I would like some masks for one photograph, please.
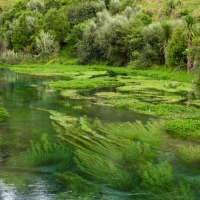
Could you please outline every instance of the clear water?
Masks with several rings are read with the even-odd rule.
[[[149,116],[142,115],[127,111],[118,111],[108,107],[98,106],[87,100],[69,100],[71,99],[61,97],[58,92],[54,91],[43,83],[53,79],[59,79],[59,77],[53,77],[49,78],[45,77],[37,77],[24,74],[20,74],[12,72],[6,69],[0,69],[0,76],[1,82],[0,89],[0,106],[5,107],[11,115],[7,121],[0,124],[0,200],[33,200],[31,199],[43,200],[62,199],[62,197],[57,195],[61,192],[67,192],[58,179],[54,174],[54,169],[50,167],[38,168],[32,171],[26,171],[14,168],[16,166],[8,166],[5,161],[12,155],[15,155],[28,148],[30,144],[30,140],[39,140],[39,139],[43,133],[47,133],[51,138],[56,140],[56,133],[53,128],[49,117],[49,113],[35,108],[59,111],[74,116],[81,116],[86,115],[89,117],[93,118],[97,117],[104,122],[122,122],[139,120],[145,122],[149,120]],[[121,199],[129,199],[129,194],[110,190],[105,188],[104,195],[104,199],[112,199],[116,200]],[[79,106],[81,105],[83,109],[73,109],[74,106]]]

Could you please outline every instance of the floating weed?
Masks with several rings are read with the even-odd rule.
[[[116,92],[101,92],[95,93],[95,97],[97,98],[98,103],[102,101],[103,101],[112,105],[114,105],[118,102],[126,100],[130,101],[134,101],[137,102],[137,101],[153,103],[174,103],[186,100],[186,98],[184,97],[173,94],[164,94],[163,96],[163,92],[159,91],[150,91],[142,90],[144,91],[125,92],[126,93]]]
[[[169,92],[178,92],[189,91],[193,91],[192,84],[188,83],[181,82],[175,81],[157,80],[142,80],[141,79],[137,80],[133,81],[135,82],[127,83],[127,81],[125,86],[118,87],[117,90],[121,92],[136,91],[141,91],[143,90],[154,89]]]
[[[50,85],[51,86],[57,89],[68,89],[75,90],[73,89],[85,90],[89,90],[97,88],[108,87],[112,87],[121,85],[122,84],[118,82],[114,79],[110,78],[94,78],[92,79],[76,79],[67,81],[63,81],[63,80],[55,82],[51,82]]]
[[[84,108],[82,107],[84,106],[78,105],[71,107],[76,110],[80,110]]]
[[[82,73],[78,74],[73,78],[80,79],[87,79],[97,77],[106,76],[107,75],[107,71],[83,71]]]
[[[177,137],[185,139],[195,140],[200,141],[200,120],[198,119],[193,118],[191,119],[176,119],[168,121],[165,123],[164,128],[166,132],[174,137]]]
[[[134,99],[118,99],[120,100],[116,101],[114,107],[117,109],[130,109],[135,111],[135,112],[152,115],[154,116],[158,116],[170,118],[182,117],[180,118],[187,117],[193,115],[198,115],[199,110],[197,108],[190,106],[192,107],[187,107],[183,105],[171,104],[157,104],[157,105],[145,102],[140,102]]]
[[[61,96],[66,97],[68,97],[72,99],[83,99],[83,95],[82,97],[78,92],[78,90],[62,90],[61,92]]]

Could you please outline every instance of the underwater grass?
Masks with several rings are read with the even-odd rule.
[[[182,145],[178,147],[177,153],[178,155],[181,159],[183,161],[186,163],[193,163],[198,165],[200,161],[200,145],[196,145],[198,144],[194,145],[188,145],[186,146]]]
[[[31,142],[31,147],[29,148],[25,151],[20,153],[18,156],[12,157],[9,161],[10,164],[19,166],[24,167],[35,167],[52,164],[57,165],[59,170],[64,171],[63,169],[65,168],[69,168],[71,162],[72,154],[71,150],[65,145],[53,143],[50,143],[47,139],[47,135],[43,134],[40,142],[32,141]]]
[[[145,190],[149,190],[153,192],[154,193],[160,194],[164,192],[169,192],[173,190],[175,186],[174,177],[172,173],[172,168],[167,162],[163,162],[161,165],[157,166],[155,166],[150,163],[140,167],[139,173],[141,174],[142,180],[141,184],[139,185]]]
[[[154,89],[158,91],[171,92],[171,93],[176,92],[193,91],[192,84],[193,83],[180,82],[176,81],[162,80],[152,80],[146,79],[148,80],[143,79],[139,78],[141,79],[134,80],[134,77],[132,77],[132,81],[131,82],[131,78],[128,82],[126,78],[126,85],[117,88],[117,91],[121,92],[125,92],[140,91],[146,90],[146,91],[150,90],[150,91]],[[125,82],[121,79],[118,80],[123,83]]]
[[[71,145],[76,149],[75,154],[75,162],[78,169],[89,178],[96,181],[106,184],[113,188],[121,190],[129,190],[137,185],[137,176],[133,176],[139,164],[143,163],[144,164],[147,160],[152,162],[155,158],[155,154],[151,151],[159,146],[158,131],[160,127],[157,122],[150,122],[144,126],[140,122],[134,123],[124,123],[120,125],[114,124],[104,125],[98,120],[93,120],[86,117],[81,117],[78,119],[70,117],[67,121],[67,116],[60,115],[58,112],[51,112],[51,118],[54,122],[55,130],[59,133],[58,137],[69,145]]]
[[[166,161],[158,165],[154,165],[154,162],[152,150],[158,147],[159,140],[157,136],[159,129],[159,125],[154,121],[144,125],[138,122],[136,123],[121,123],[120,126],[116,124],[104,124],[97,120],[93,120],[86,117],[74,118],[65,116],[57,112],[51,111],[51,118],[54,122],[55,129],[58,133],[59,138],[75,148],[75,164],[81,175],[90,180],[104,184],[109,187],[122,191],[132,191],[133,197],[144,199],[156,199],[161,200],[182,198],[187,200],[194,199],[194,189],[190,182],[185,180],[175,181],[172,168]]]
[[[89,199],[93,197],[94,196],[98,195],[98,194],[100,191],[100,187],[97,185],[83,178],[78,175],[71,172],[67,172],[60,174],[56,174],[59,179],[67,190],[71,191],[73,195],[80,196],[80,197],[83,196],[87,197]],[[69,193],[67,196],[66,194],[66,199],[68,199],[68,198]]]

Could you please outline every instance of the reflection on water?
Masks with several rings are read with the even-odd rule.
[[[1,179],[0,182],[0,199],[5,200],[26,200],[28,199],[33,200],[37,199],[38,200],[49,200],[56,199],[56,193],[57,193],[63,190],[60,186],[61,185],[56,184],[56,180],[54,180],[48,175],[28,174],[24,174],[24,177],[20,177],[20,179],[18,181],[22,183],[17,183],[13,184],[12,181],[9,183],[5,183],[5,181]],[[19,178],[15,175],[18,173],[14,174],[12,175],[17,177],[15,178]]]

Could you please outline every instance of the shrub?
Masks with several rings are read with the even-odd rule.
[[[48,0],[46,1],[45,2],[45,7],[47,11],[51,9],[52,8],[54,8],[58,10],[61,9],[61,4],[59,0]]]
[[[48,55],[53,52],[54,37],[50,34],[48,32],[44,32],[44,30],[41,30],[39,34],[40,35],[35,38],[36,42],[36,46],[38,49],[39,53],[43,53],[47,55]]]
[[[25,54],[21,52],[16,52],[13,50],[7,50],[1,54],[0,57],[0,61],[1,63],[6,65],[7,64],[18,64],[22,62],[23,61],[31,61],[29,60],[33,61],[33,59],[32,55],[28,54]]]
[[[120,10],[121,4],[122,3],[118,0],[111,0],[109,4],[109,12],[113,15],[117,14]]]

